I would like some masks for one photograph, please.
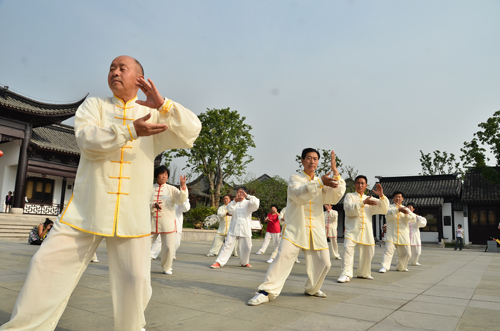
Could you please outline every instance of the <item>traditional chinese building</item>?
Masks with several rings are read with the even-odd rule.
[[[60,123],[75,115],[76,110],[85,98],[71,104],[51,104],[37,101],[11,91],[6,87],[0,87],[0,149],[4,154],[0,159],[0,189],[2,200],[2,208],[8,191],[14,191],[13,212],[57,215],[71,196],[72,190],[80,155],[75,136],[73,127]]]

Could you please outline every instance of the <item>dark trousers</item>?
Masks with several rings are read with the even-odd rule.
[[[456,250],[459,245],[459,250],[461,251],[463,247],[463,238],[461,237],[457,237],[456,240],[455,246],[454,250]]]

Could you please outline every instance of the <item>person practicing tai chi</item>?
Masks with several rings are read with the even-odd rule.
[[[386,245],[381,266],[380,273],[385,273],[390,269],[394,251],[397,250],[398,256],[398,260],[396,268],[399,271],[408,271],[407,267],[411,256],[410,237],[410,223],[415,222],[417,217],[409,209],[402,205],[404,198],[404,194],[397,190],[393,195],[394,204],[390,205],[386,214],[387,226],[386,241]]]
[[[344,251],[342,273],[337,282],[342,283],[349,282],[353,275],[353,267],[355,248],[358,244],[359,252],[359,262],[357,272],[357,278],[374,279],[371,275],[371,263],[374,253],[374,247],[375,243],[373,233],[372,220],[372,216],[376,214],[386,214],[388,209],[389,204],[388,199],[384,196],[382,187],[378,182],[374,193],[378,195],[380,200],[364,194],[367,187],[367,180],[366,176],[360,175],[355,178],[355,193],[349,193],[345,195],[344,202],[345,220]]]
[[[177,240],[177,233],[179,230],[182,234],[182,224],[180,230],[178,227],[176,211],[176,207],[188,202],[188,191],[186,187],[186,180],[185,176],[180,175],[180,190],[174,186],[166,183],[169,177],[170,171],[164,166],[160,166],[155,169],[155,174],[156,182],[153,186],[153,192],[151,198],[151,244],[153,248],[155,241],[160,236],[161,244],[160,256],[162,268],[165,274],[172,275],[172,265],[176,250]]]
[[[264,254],[269,244],[272,239],[273,245],[272,244],[273,251],[278,246],[280,233],[281,232],[280,225],[279,217],[280,215],[277,211],[277,205],[273,204],[271,207],[271,212],[267,216],[264,221],[268,223],[264,240],[262,246],[256,254],[259,255]]]
[[[278,238],[278,242],[277,245],[272,253],[272,254],[269,260],[265,261],[268,263],[272,263],[276,257],[278,253],[279,249],[279,247],[282,237],[285,226],[285,219],[286,207],[280,211],[279,216],[280,225],[282,226],[282,229],[280,234]],[[299,259],[297,258],[298,259],[294,262],[296,263],[300,263]]]
[[[76,112],[75,125],[75,135],[81,154],[72,197],[42,245],[32,258],[23,287],[16,302],[10,322],[1,326],[0,330],[54,330],[67,304],[71,294],[89,263],[101,241],[105,236],[109,262],[110,291],[113,305],[114,330],[141,330],[146,324],[144,313],[151,296],[150,254],[150,211],[151,184],[154,157],[167,149],[182,148],[191,148],[201,129],[201,123],[196,115],[181,105],[163,97],[150,79],[145,80],[142,65],[135,59],[128,56],[119,56],[112,61],[108,70],[108,84],[114,96],[103,99],[94,97],[86,99]],[[146,101],[137,101],[137,93],[139,89],[146,95]]]
[[[251,216],[254,211],[258,210],[260,201],[257,197],[247,194],[247,189],[244,187],[238,187],[235,199],[227,205],[227,212],[232,215],[231,224],[224,244],[215,262],[211,267],[214,269],[223,267],[228,261],[233,250],[237,240],[239,241],[240,249],[240,265],[243,267],[253,267],[249,264],[249,260],[252,244]]]
[[[301,174],[295,174],[290,177],[287,190],[286,223],[279,249],[278,254],[269,267],[263,283],[258,287],[258,291],[254,297],[248,301],[248,305],[255,306],[274,300],[280,293],[296,261],[300,251],[304,251],[307,277],[304,290],[307,295],[325,298],[326,294],[321,291],[322,284],[331,266],[329,251],[324,229],[324,222],[323,204],[335,204],[339,202],[345,192],[345,184],[337,169],[334,150],[331,154],[331,172],[321,177],[315,175],[320,157],[319,152],[311,148],[307,148],[302,151],[301,160],[304,169]],[[334,177],[329,177],[332,172]]]
[[[223,245],[229,229],[230,227],[232,216],[227,210],[227,206],[231,201],[231,197],[228,195],[224,195],[222,201],[223,199],[223,205],[220,206],[217,211],[217,215],[219,219],[219,226],[217,232],[215,236],[210,250],[206,257],[213,257],[218,255]],[[238,241],[237,239],[234,247],[233,256],[238,257]]]
[[[415,214],[416,218],[416,222],[409,223],[410,238],[411,252],[411,256],[409,264],[413,266],[419,266],[422,265],[418,262],[421,254],[421,243],[420,228],[424,228],[427,224],[427,220],[423,217]],[[411,202],[407,204],[407,208],[414,213],[415,209],[415,204]]]
[[[324,214],[326,235],[330,242],[333,257],[338,260],[342,260],[338,252],[337,235],[338,212],[332,209],[332,205],[328,204],[324,205],[325,210]]]

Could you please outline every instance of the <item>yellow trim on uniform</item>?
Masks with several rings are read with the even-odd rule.
[[[351,239],[353,238],[345,237],[345,239],[348,239],[358,244],[360,244],[368,246],[374,246],[375,244],[376,243],[372,244],[369,244],[361,242],[359,242],[355,240]]]
[[[129,125],[127,123],[127,128],[130,136],[130,140],[133,141],[134,139],[134,138]]]
[[[319,181],[319,177],[316,176],[316,180],[317,179],[320,186],[320,190],[321,189],[324,187],[320,180]]]
[[[173,104],[170,99],[167,99],[163,106],[162,107],[160,111],[159,109],[160,114],[165,115],[172,109],[173,105]]]

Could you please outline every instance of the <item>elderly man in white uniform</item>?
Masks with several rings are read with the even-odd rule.
[[[376,214],[386,214],[388,209],[389,204],[388,199],[384,196],[382,186],[377,183],[375,192],[381,199],[376,199],[370,196],[363,195],[368,185],[366,176],[360,175],[355,178],[355,188],[356,192],[346,194],[344,201],[345,220],[344,251],[342,273],[337,282],[342,283],[349,282],[353,275],[353,267],[355,248],[359,244],[359,262],[357,272],[357,278],[374,279],[371,275],[371,263],[374,253],[374,247],[375,243],[373,233],[372,220],[372,216]]]
[[[410,234],[411,256],[409,264],[413,266],[418,266],[422,265],[418,262],[421,254],[421,243],[420,228],[424,228],[427,224],[427,220],[423,217],[415,214],[416,216],[416,222],[409,223],[410,229]],[[414,213],[415,209],[415,204],[411,202],[407,204],[407,208]]]
[[[146,324],[144,312],[151,296],[150,273],[150,234],[151,230],[149,204],[154,157],[165,150],[176,148],[191,148],[201,129],[201,125],[197,116],[183,106],[161,96],[152,81],[144,79],[142,67],[137,60],[127,56],[120,56],[113,60],[108,71],[108,84],[114,95],[104,99],[90,97],[77,109],[75,121],[75,135],[81,154],[72,197],[42,245],[32,258],[25,282],[12,313],[11,321],[2,326],[0,330],[54,330],[67,304],[71,294],[94,254],[101,241],[105,236],[109,260],[110,288],[113,304],[114,330],[141,330]],[[137,94],[139,87],[147,97],[147,101],[137,101]]]
[[[332,205],[328,204],[324,204],[325,210],[324,216],[325,218],[325,225],[326,235],[328,239],[329,239],[333,257],[338,260],[342,260],[338,252],[337,235],[338,212],[332,209]]]
[[[217,211],[217,215],[219,219],[219,226],[216,234],[214,238],[213,243],[207,257],[213,257],[218,255],[223,245],[230,227],[232,216],[227,210],[227,206],[231,201],[230,195],[223,195],[223,205],[220,206]],[[237,249],[238,251],[238,239],[236,242],[233,253],[233,256],[238,256]]]
[[[227,212],[232,215],[231,225],[224,244],[215,262],[211,267],[214,269],[223,267],[228,261],[233,250],[237,240],[239,241],[240,249],[240,265],[243,267],[252,267],[249,263],[249,258],[251,250],[252,244],[251,216],[254,211],[258,210],[260,202],[257,197],[247,194],[245,186],[237,189],[237,195],[233,201],[227,205]]]
[[[380,273],[384,273],[391,269],[390,268],[395,249],[398,253],[398,260],[396,268],[399,271],[408,271],[407,266],[411,256],[409,223],[416,221],[416,216],[409,209],[402,205],[404,198],[403,192],[397,191],[393,195],[394,204],[391,204],[386,215],[387,225],[386,242],[386,246],[381,265]]]
[[[338,203],[345,192],[345,183],[340,176],[336,166],[335,153],[331,152],[332,161],[331,167],[334,177],[329,177],[331,172],[319,178],[315,174],[320,156],[316,149],[307,148],[302,151],[301,158],[304,169],[302,174],[295,174],[290,177],[288,185],[286,223],[278,254],[267,271],[264,282],[258,287],[258,291],[254,297],[248,301],[248,305],[255,306],[274,300],[280,293],[289,275],[300,252],[303,251],[305,256],[306,270],[308,278],[304,290],[305,294],[325,299],[326,294],[321,291],[322,284],[331,266],[330,257],[324,227],[324,220],[323,205],[327,203],[332,204]]]

